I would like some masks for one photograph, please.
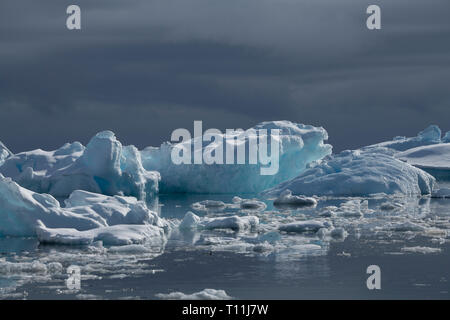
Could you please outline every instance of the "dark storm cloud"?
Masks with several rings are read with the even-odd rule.
[[[445,130],[450,130],[447,113],[450,103],[450,23],[447,14],[450,4],[447,0],[419,1],[374,1],[236,0],[82,1],[2,1],[0,13],[0,139],[14,151],[38,147],[54,148],[69,140],[79,140],[86,143],[90,136],[103,129],[113,129],[123,142],[140,146],[156,145],[169,138],[172,130],[178,127],[192,127],[192,120],[204,120],[206,126],[224,128],[248,127],[259,121],[281,119],[324,126],[330,133],[330,141],[337,149],[352,148],[390,138],[395,135],[413,135],[432,122],[438,124]],[[382,8],[383,30],[369,32],[365,27],[365,10],[369,4],[379,4]],[[82,10],[82,31],[68,31],[65,27],[65,9],[72,3],[78,3]]]

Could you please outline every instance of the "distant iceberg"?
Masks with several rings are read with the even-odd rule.
[[[398,136],[393,138],[393,140],[383,142],[365,147],[363,149],[375,148],[384,147],[392,149],[399,151],[405,151],[405,150],[417,147],[441,143],[441,132],[440,128],[436,125],[431,125],[419,133],[416,137],[410,137]]]
[[[139,151],[133,146],[123,146],[111,131],[103,131],[94,136],[85,148],[80,142],[68,143],[54,151],[44,151],[40,149],[9,156],[0,167],[0,173],[11,178],[23,187],[39,193],[48,193],[58,197],[67,197],[75,190],[79,189],[109,195],[121,195],[134,196],[140,199],[153,196],[158,190],[158,185],[160,178],[159,173],[145,170],[142,165]]]
[[[379,193],[390,194],[403,194],[408,195],[419,194],[430,194],[435,184],[435,178],[423,171],[393,157],[393,151],[386,148],[373,148],[366,150],[344,151],[337,155],[329,156],[311,166],[300,175],[273,188],[266,190],[263,194],[267,196],[278,196],[287,190],[291,190],[295,195],[314,196],[366,196]]]
[[[439,180],[450,180],[450,143],[440,143],[442,144],[437,144],[413,148],[396,154],[395,157],[402,160],[431,174]]]
[[[397,158],[423,170],[434,176],[438,180],[450,180],[450,130],[441,139],[441,131],[439,127],[435,125],[431,125],[422,131],[415,137],[405,138],[407,137],[397,137],[392,140],[361,148],[365,150],[381,147],[386,147],[395,150],[394,155]]]
[[[251,130],[267,130],[280,129],[280,147],[279,172],[274,175],[260,175],[261,165],[237,164],[232,165],[206,164],[196,165],[174,164],[171,160],[171,153],[174,145],[170,143],[165,143],[158,148],[150,147],[141,151],[142,162],[145,169],[159,172],[161,176],[160,191],[164,193],[256,193],[296,176],[302,172],[308,163],[322,158],[332,153],[332,146],[323,142],[329,138],[325,128],[293,123],[289,121],[273,121],[261,123],[242,133],[247,149],[249,142],[246,134]],[[211,145],[208,142],[203,144],[203,149]],[[221,144],[215,148],[224,148]]]

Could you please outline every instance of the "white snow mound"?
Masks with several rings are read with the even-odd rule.
[[[265,196],[277,196],[286,190],[292,190],[293,194],[308,196],[368,196],[379,193],[390,194],[403,194],[408,195],[419,194],[431,194],[435,184],[435,178],[423,171],[393,157],[392,152],[385,148],[376,148],[367,150],[344,151],[337,155],[327,157],[321,161],[309,167],[305,172],[294,178],[264,192]]]
[[[48,194],[41,194],[25,189],[9,178],[5,178],[0,173],[0,236],[37,236],[37,229],[42,231],[57,228],[73,228],[74,232],[71,236],[64,239],[73,239],[80,235],[79,242],[86,242],[86,233],[74,233],[78,232],[95,229],[97,236],[92,239],[99,238],[98,233],[105,235],[101,228],[109,227],[106,231],[117,231],[123,235],[123,231],[110,227],[115,225],[131,225],[128,230],[133,230],[139,233],[140,226],[135,230],[133,225],[150,225],[162,230],[166,230],[166,223],[157,214],[146,207],[145,203],[134,198],[117,196],[111,197],[78,190],[73,192],[71,196],[65,202],[66,206],[62,208],[56,199]],[[103,236],[107,239],[112,237]],[[71,242],[64,240],[60,242]],[[132,243],[137,242],[132,239]]]

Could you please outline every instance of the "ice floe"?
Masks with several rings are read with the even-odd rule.
[[[83,231],[79,231],[73,228],[47,228],[41,224],[36,227],[37,237],[41,243],[49,243],[69,245],[89,245],[96,241],[100,241],[106,245],[116,245],[114,246],[137,244],[145,244],[151,247],[162,247],[166,240],[164,229],[150,224],[136,225],[116,225],[92,229]]]
[[[279,230],[283,232],[297,233],[312,232],[316,232],[323,228],[329,228],[330,226],[331,225],[327,222],[319,221],[310,220],[312,221],[301,221],[292,223],[284,224],[279,226]]]
[[[159,298],[166,300],[229,300],[233,298],[227,294],[224,290],[208,289],[204,289],[204,290],[190,294],[186,294],[181,292],[173,292],[166,294],[160,293],[155,296]]]
[[[140,242],[146,237],[152,238],[156,236],[158,242],[168,227],[165,223],[157,214],[146,207],[145,203],[134,198],[117,196],[112,197],[83,191],[74,191],[66,202],[66,207],[61,207],[58,201],[50,195],[37,193],[23,188],[9,178],[5,178],[0,173],[0,236],[37,236],[43,241],[48,242],[70,244],[89,244],[97,240],[115,244],[126,244]]]
[[[205,217],[201,218],[197,216],[191,212],[187,212],[185,216],[179,226],[179,228],[186,229],[200,228],[209,230],[218,229],[229,229],[237,231],[246,230],[255,227],[259,224],[259,219],[255,216],[233,216],[217,217],[213,218]]]
[[[298,207],[307,206],[315,206],[317,205],[317,201],[316,199],[311,197],[297,196],[292,195],[292,194],[291,190],[287,189],[286,188],[279,196],[279,197],[274,200],[274,205],[279,207],[286,206]]]
[[[438,253],[442,251],[442,249],[441,248],[437,248],[418,246],[414,246],[416,247],[405,247],[401,248],[401,251],[405,252],[416,253],[428,254],[431,253]]]

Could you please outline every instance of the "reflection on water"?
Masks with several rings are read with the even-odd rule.
[[[450,275],[449,238],[450,199],[436,199],[413,197],[376,197],[369,199],[320,199],[316,208],[275,208],[270,200],[263,200],[267,206],[246,210],[238,206],[231,195],[161,195],[147,205],[172,223],[173,229],[165,245],[160,248],[149,248],[144,245],[134,245],[119,247],[104,247],[100,242],[88,247],[42,246],[34,239],[0,238],[0,294],[2,298],[47,298],[56,299],[79,298],[134,298],[155,299],[155,294],[176,291],[191,293],[207,288],[223,289],[231,296],[244,299],[349,298],[448,298]],[[187,211],[192,211],[205,222],[218,217],[253,216],[258,218],[259,224],[255,227],[238,230],[205,228],[181,230],[177,227]],[[376,263],[382,270],[383,287],[378,293],[366,289],[366,267]],[[81,266],[82,291],[69,291],[64,283],[67,278],[66,269],[71,265]],[[328,226],[319,231],[306,232],[298,227],[295,232],[279,232],[279,226],[313,220]],[[205,200],[222,201],[225,205],[219,208],[216,204],[201,210],[193,204]],[[256,196],[241,195],[242,199]]]

